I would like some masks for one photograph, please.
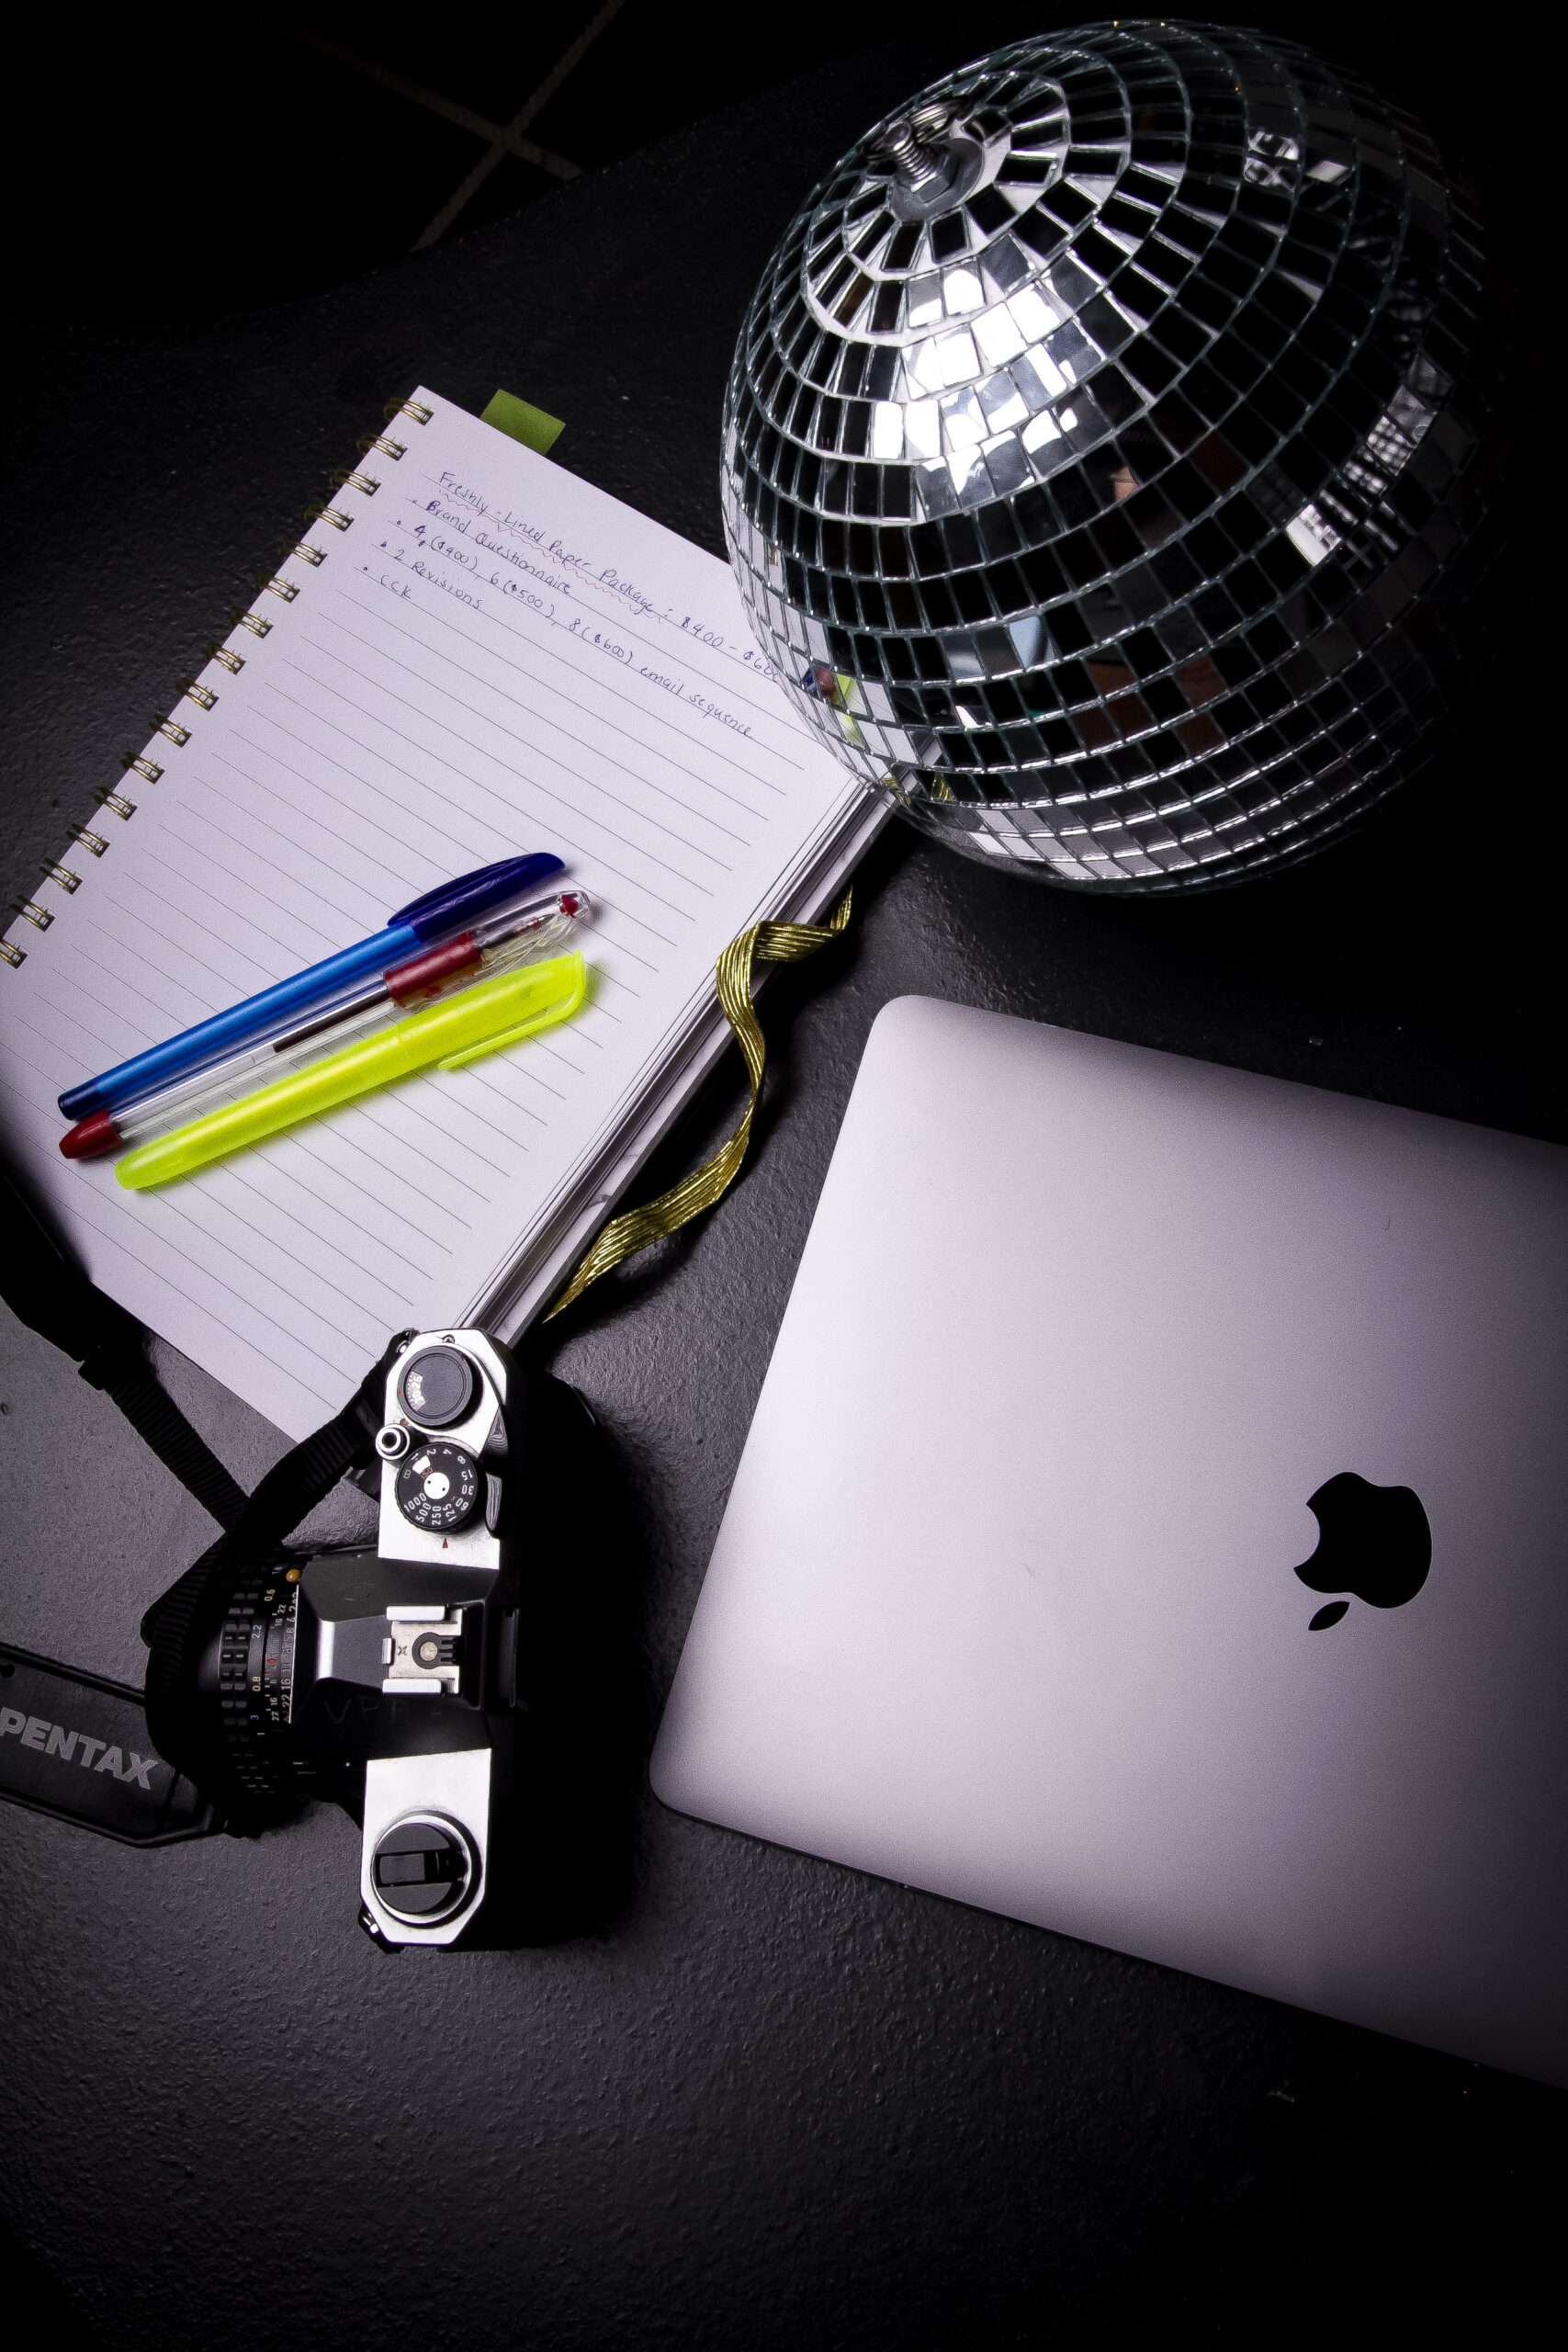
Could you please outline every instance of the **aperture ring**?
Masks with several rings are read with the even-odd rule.
[[[280,1795],[304,1778],[292,1758],[288,1738],[298,1597],[298,1570],[279,1563],[247,1575],[237,1584],[223,1622],[219,1646],[220,1719],[223,1740],[235,1778],[249,1793]]]

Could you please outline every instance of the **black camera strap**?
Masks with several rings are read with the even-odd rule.
[[[283,1541],[344,1476],[376,1461],[374,1438],[382,1422],[387,1374],[412,1333],[397,1334],[340,1412],[288,1453],[262,1477],[221,1545],[232,1556],[248,1550],[262,1554]]]
[[[209,1834],[222,1826],[217,1808],[191,1781],[158,1753],[148,1732],[142,1693],[131,1688],[0,1643],[0,1797],[136,1846],[160,1846]]]
[[[108,1395],[160,1460],[223,1528],[234,1527],[247,1505],[244,1492],[160,1385],[147,1357],[147,1332],[137,1319],[93,1284],[33,1202],[0,1164],[0,1203],[6,1228],[0,1261],[0,1294],[19,1319],[78,1363],[80,1377]]]

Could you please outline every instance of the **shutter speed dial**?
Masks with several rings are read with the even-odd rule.
[[[418,1444],[398,1468],[395,1484],[396,1505],[405,1520],[422,1530],[446,1533],[465,1526],[477,1512],[484,1484],[476,1459],[465,1449],[447,1441]]]

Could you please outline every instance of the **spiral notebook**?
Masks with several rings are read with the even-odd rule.
[[[0,1115],[7,1148],[44,1194],[99,1286],[294,1437],[338,1408],[395,1329],[468,1320],[512,1337],[539,1310],[728,1038],[714,1001],[714,963],[727,941],[759,918],[815,919],[884,817],[801,724],[756,648],[726,565],[423,387],[366,447],[309,532],[22,905],[0,948]],[[593,1002],[569,1028],[460,1071],[426,1076],[151,1194],[127,1194],[107,1162],[66,1164],[58,1152],[61,1090],[381,925],[394,908],[454,874],[532,849],[555,851],[595,902]]]

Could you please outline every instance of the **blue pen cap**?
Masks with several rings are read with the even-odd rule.
[[[464,930],[468,923],[521,897],[564,870],[563,860],[550,854],[539,853],[502,861],[433,889],[389,916],[388,927],[410,926],[422,941]]]

